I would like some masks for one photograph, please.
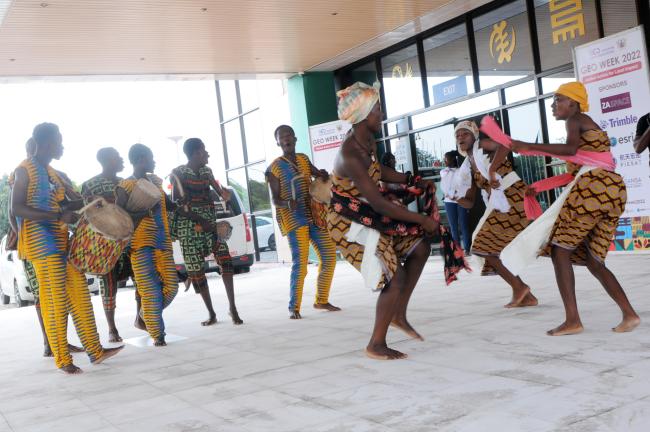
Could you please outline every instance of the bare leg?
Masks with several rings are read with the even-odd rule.
[[[223,280],[229,304],[230,314],[233,324],[238,325],[243,324],[243,320],[239,317],[235,302],[233,275],[234,274],[225,272],[222,275],[222,280]]]
[[[413,252],[409,256],[404,265],[405,279],[404,288],[397,301],[395,314],[391,322],[391,325],[403,331],[409,336],[415,339],[423,340],[422,336],[414,329],[408,321],[406,316],[409,301],[423,269],[430,254],[430,242],[424,238]]]
[[[107,321],[109,329],[109,342],[113,343],[120,342],[123,340],[120,335],[116,327],[115,320],[115,309],[105,309],[105,314]]]
[[[43,344],[44,348],[43,357],[54,357],[51,349],[49,343],[45,329],[39,302],[37,301],[35,304],[35,308],[42,333],[43,339]]]
[[[141,298],[138,292],[137,291],[137,286],[136,288],[135,296],[136,302],[136,318],[134,324],[135,327],[141,330],[147,331],[146,330],[146,325],[141,315],[140,316],[142,304],[141,303]]]
[[[583,327],[578,312],[575,291],[575,279],[571,259],[572,251],[556,246],[552,247],[551,255],[555,271],[556,279],[565,309],[566,321],[559,326],[547,332],[548,335],[554,336],[576,334],[583,331]]]
[[[208,320],[202,322],[201,325],[204,326],[209,326],[217,323],[216,313],[214,310],[209,289],[206,281],[205,285],[199,292],[204,303],[208,311],[209,315]]]
[[[486,256],[485,259],[488,264],[494,268],[498,275],[510,285],[512,289],[512,298],[510,302],[503,307],[509,308],[521,306],[523,301],[530,293],[530,288],[518,277],[513,274],[504,266],[499,258],[495,256]],[[530,300],[534,299],[536,304],[536,300],[533,296]]]
[[[587,266],[590,271],[598,280],[612,299],[615,301],[621,310],[623,317],[621,323],[611,330],[618,333],[633,331],[640,323],[640,319],[634,310],[620,284],[612,272],[602,263],[589,254],[587,254]]]
[[[404,270],[399,264],[397,270],[390,283],[381,292],[377,300],[375,322],[371,338],[366,348],[366,353],[370,358],[384,360],[389,360],[407,358],[406,354],[391,349],[387,347],[386,336],[388,328],[395,314],[398,300],[400,295],[403,291],[405,280]]]

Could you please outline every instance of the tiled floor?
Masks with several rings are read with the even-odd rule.
[[[237,300],[245,326],[233,327],[227,319],[225,296],[219,279],[210,279],[221,322],[208,329],[198,324],[206,316],[199,296],[182,292],[165,313],[168,334],[181,337],[163,348],[129,344],[119,356],[95,367],[81,354],[75,360],[85,374],[71,377],[56,372],[52,360],[40,357],[41,343],[33,308],[1,310],[0,314],[0,431],[137,431],[332,431],[409,431],[650,431],[650,290],[648,286],[650,255],[612,255],[608,260],[645,323],[632,334],[614,334],[610,330],[620,319],[616,306],[583,267],[576,269],[578,296],[586,331],[578,336],[551,338],[544,332],[562,321],[563,311],[549,260],[541,260],[524,275],[541,302],[538,308],[507,310],[500,306],[508,301],[509,290],[501,280],[464,274],[450,287],[443,286],[440,260],[432,257],[412,299],[410,319],[427,340],[423,342],[407,340],[401,333],[390,330],[391,344],[409,354],[409,360],[390,362],[372,361],[362,354],[372,325],[376,295],[362,288],[360,275],[344,262],[337,267],[331,300],[344,311],[330,314],[311,309],[316,271],[312,265],[307,279],[302,321],[289,321],[286,311],[289,266],[262,266],[236,278]],[[125,339],[144,335],[132,326],[134,311],[133,291],[122,291],[118,298],[118,325]],[[106,327],[98,297],[93,299],[101,336],[106,338]]]

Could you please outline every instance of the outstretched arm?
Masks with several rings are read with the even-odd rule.
[[[319,169],[317,168],[309,161],[311,175],[314,177],[321,178],[325,180],[329,179],[329,173],[324,169]]]
[[[649,126],[641,136],[637,136],[634,141],[634,148],[636,152],[636,153],[640,154],[650,146],[650,128]]]

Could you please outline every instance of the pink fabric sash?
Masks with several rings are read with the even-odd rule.
[[[597,152],[578,150],[576,154],[571,156],[567,155],[554,155],[546,152],[536,151],[529,151],[521,152],[518,154],[529,156],[546,156],[553,157],[580,165],[593,166],[613,171],[616,166],[611,152]],[[487,134],[490,138],[502,145],[510,149],[512,146],[512,139],[502,131],[495,119],[491,116],[484,116],[481,121],[481,125],[480,130]],[[566,185],[570,183],[574,177],[569,173],[543,179],[528,186],[537,193]],[[542,212],[541,206],[533,195],[526,195],[524,201],[524,206],[527,218],[533,220],[540,216]]]

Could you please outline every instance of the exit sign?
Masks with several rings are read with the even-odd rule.
[[[435,105],[467,95],[467,85],[465,76],[460,76],[455,78],[432,86]]]

